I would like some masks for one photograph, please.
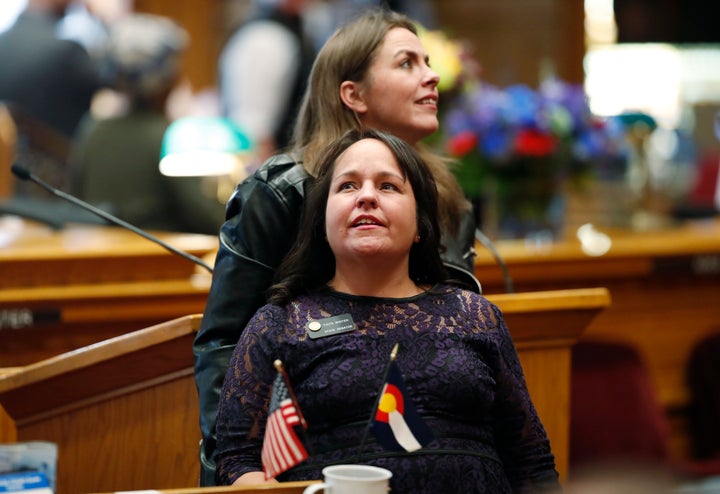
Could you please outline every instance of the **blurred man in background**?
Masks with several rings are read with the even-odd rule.
[[[64,15],[71,0],[28,0],[26,7],[11,27],[0,35],[0,58],[2,65],[0,72],[0,101],[8,106],[18,128],[19,135],[17,155],[20,161],[34,173],[58,188],[66,186],[68,179],[66,161],[72,137],[82,116],[88,111],[93,96],[100,85],[99,74],[96,66],[85,49],[75,41],[60,39],[56,36],[57,23]],[[26,191],[16,189],[17,194],[38,189],[30,185]]]

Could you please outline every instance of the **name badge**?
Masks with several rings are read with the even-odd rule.
[[[350,314],[342,314],[340,315],[319,320],[309,321],[306,325],[306,332],[311,339],[315,339],[344,333],[355,330],[356,326]]]

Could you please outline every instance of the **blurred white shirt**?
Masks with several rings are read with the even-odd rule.
[[[220,94],[223,108],[227,116],[236,122],[254,142],[273,136],[280,124],[285,110],[290,101],[295,79],[300,68],[301,58],[301,48],[296,41],[296,36],[278,23],[267,20],[256,20],[242,27],[231,37],[222,52],[219,60]]]

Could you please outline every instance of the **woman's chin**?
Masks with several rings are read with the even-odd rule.
[[[334,249],[336,260],[340,261],[343,258],[351,261],[356,260],[360,257],[373,256],[383,253],[388,247],[388,241],[370,236],[354,238],[352,241],[346,243],[342,249]]]
[[[378,242],[368,241],[353,245],[348,254],[348,260],[355,264],[359,262],[365,262],[370,267],[385,264],[390,260],[396,260],[403,257],[404,255],[408,255],[408,251],[398,252],[398,249],[392,245],[388,245],[387,242]]]
[[[437,120],[433,121],[423,125],[418,126],[415,130],[416,131],[413,139],[405,139],[409,143],[417,143],[433,134],[438,131],[439,127]]]

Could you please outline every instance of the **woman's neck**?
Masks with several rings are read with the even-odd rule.
[[[387,298],[405,298],[417,295],[426,289],[419,287],[409,276],[407,270],[370,269],[365,265],[364,267],[338,267],[333,278],[328,282],[328,286],[336,291],[353,295]]]

